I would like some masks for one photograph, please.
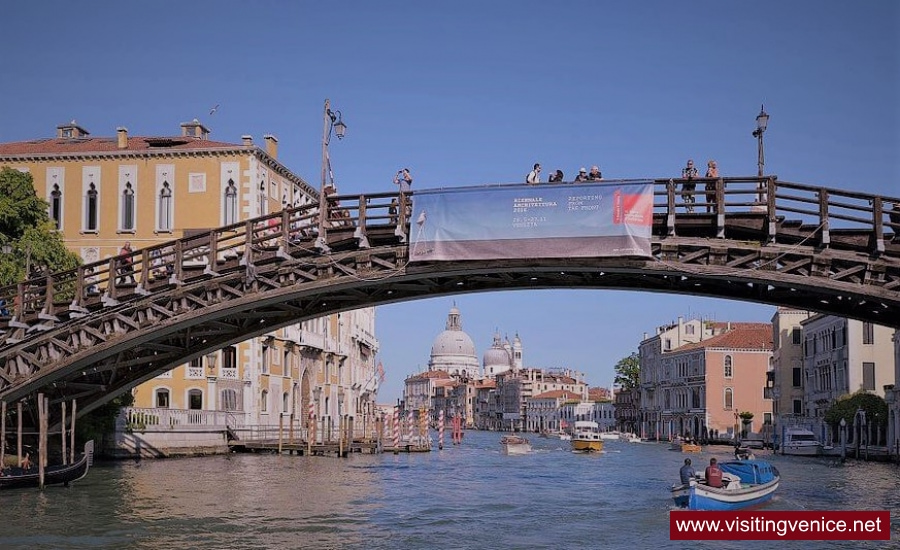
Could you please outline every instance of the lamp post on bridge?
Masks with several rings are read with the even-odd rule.
[[[764,105],[761,105],[761,110],[756,119],[757,128],[753,131],[752,135],[757,138],[758,144],[758,178],[762,178],[764,174],[764,152],[763,135],[766,130],[769,116],[764,109]],[[765,202],[765,187],[761,179],[757,183],[757,202],[761,204]]]
[[[342,120],[342,114],[340,110],[330,110],[330,100],[326,98],[324,106],[322,150],[322,161],[319,206],[318,236],[316,246],[322,250],[327,250],[327,241],[325,231],[325,227],[327,219],[327,204],[326,191],[328,176],[331,171],[330,166],[329,147],[332,131],[339,139],[343,139],[347,126]]]

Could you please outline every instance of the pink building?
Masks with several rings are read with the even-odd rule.
[[[754,413],[748,431],[759,432],[764,422],[772,422],[772,403],[765,393],[767,373],[770,368],[772,353],[772,326],[767,323],[716,323],[710,327],[712,334],[694,343],[687,343],[657,357],[658,365],[655,382],[650,392],[653,402],[641,404],[659,410],[658,425],[650,427],[664,440],[678,434],[701,438],[718,433],[719,438],[731,437],[743,428],[738,415],[743,412]]]

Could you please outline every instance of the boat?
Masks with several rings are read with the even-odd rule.
[[[717,488],[706,485],[702,475],[686,484],[677,484],[672,486],[671,493],[676,505],[683,508],[694,510],[728,511],[761,506],[771,499],[780,482],[780,475],[777,469],[768,462],[760,460],[736,460],[719,463],[723,476],[723,487]]]
[[[639,443],[644,441],[640,437],[633,433],[624,433],[624,432],[620,434],[620,439],[632,443]]]
[[[516,435],[504,435],[500,441],[503,455],[518,455],[530,453],[532,450],[531,444],[527,438]]]
[[[44,486],[61,485],[67,486],[71,483],[85,477],[93,461],[94,443],[92,440],[85,443],[83,452],[73,464],[62,464],[45,467],[44,472]],[[35,465],[29,468],[13,467],[3,469],[0,473],[0,489],[5,489],[29,487],[40,487],[39,468]]]
[[[618,431],[606,431],[600,433],[601,440],[618,440],[622,437]]]
[[[702,448],[699,444],[692,442],[680,437],[676,437],[670,444],[669,450],[687,453],[698,453],[702,452]]]
[[[572,450],[576,452],[600,452],[603,448],[603,442],[598,423],[591,421],[576,421],[574,427],[574,432],[571,439]]]
[[[789,427],[784,431],[784,439],[781,445],[781,454],[785,455],[808,456],[816,456],[822,454],[823,450],[823,444],[818,440],[813,432],[805,428]]]

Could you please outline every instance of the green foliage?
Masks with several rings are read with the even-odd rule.
[[[129,391],[118,396],[109,402],[83,416],[76,421],[76,435],[79,441],[83,442],[93,439],[101,449],[104,447],[103,442],[105,438],[114,435],[116,424],[116,420],[122,407],[127,407],[133,405],[134,397]]]
[[[753,413],[749,411],[744,411],[738,414],[738,416],[743,420],[748,422],[752,420],[754,417],[754,413]]]
[[[624,389],[634,389],[640,385],[640,359],[637,352],[633,352],[629,356],[625,357],[618,361],[614,368],[616,374],[614,382]]]
[[[824,418],[826,422],[836,428],[838,427],[841,419],[845,420],[848,425],[852,425],[858,409],[864,409],[867,422],[880,422],[882,426],[886,423],[888,416],[888,407],[884,399],[879,396],[861,390],[853,394],[842,396],[826,411]]]
[[[48,213],[49,204],[36,195],[31,174],[5,167],[0,170],[0,245],[9,244],[12,248],[12,254],[0,254],[0,286],[13,284],[24,279],[26,275],[26,264],[35,267],[45,267],[52,271],[59,271],[73,268],[80,264],[80,258],[65,247],[61,234],[56,231]]]

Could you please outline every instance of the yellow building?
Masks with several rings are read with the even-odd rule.
[[[0,165],[31,173],[37,194],[49,202],[49,213],[68,246],[87,263],[114,256],[128,242],[134,250],[279,210],[284,207],[317,204],[318,192],[277,160],[278,139],[266,134],[263,149],[246,134],[240,144],[211,141],[209,129],[196,119],[180,125],[180,132],[171,136],[131,136],[126,128],[117,128],[115,137],[94,137],[75,121],[58,127],[56,137],[0,144]],[[277,425],[282,413],[305,419],[311,406],[326,436],[343,416],[360,419],[374,414],[375,395],[379,382],[374,361],[378,346],[375,334],[373,307],[304,322],[221,351],[210,366],[206,358],[181,366],[134,389],[135,408],[153,408],[171,411],[226,411],[242,425]]]

